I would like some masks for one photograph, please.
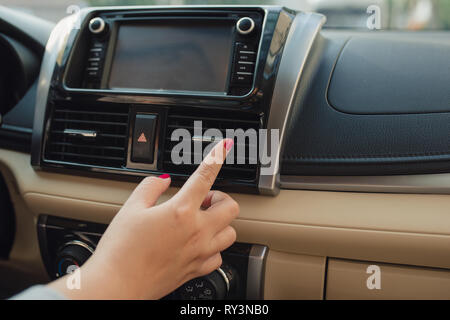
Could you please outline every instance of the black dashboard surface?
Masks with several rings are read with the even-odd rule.
[[[335,67],[328,91],[328,100],[331,106],[340,112],[354,114],[404,114],[450,112],[450,72],[449,67],[450,41],[441,37],[430,35],[419,40],[411,35],[400,37],[386,35],[374,37],[361,35],[352,37],[347,42],[340,55]]]
[[[375,175],[449,172],[450,168],[450,112],[450,101],[448,88],[450,73],[450,35],[443,33],[438,34],[422,33],[351,33],[326,31],[316,45],[307,65],[308,79],[302,81],[298,100],[290,117],[281,173],[285,175]],[[402,50],[392,50],[392,41],[405,44]],[[373,51],[369,49],[375,44],[382,46]],[[345,47],[349,41],[359,44]],[[331,102],[338,104],[339,108],[333,107]],[[408,66],[409,70],[398,68]],[[401,52],[402,56],[393,56]],[[391,66],[390,71],[385,68]]]

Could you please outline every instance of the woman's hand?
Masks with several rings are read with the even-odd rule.
[[[80,269],[81,289],[67,290],[65,276],[49,285],[72,299],[158,299],[168,294],[190,279],[208,274],[218,268],[222,262],[220,252],[232,245],[236,238],[236,231],[229,225],[239,212],[239,206],[231,197],[224,193],[210,190],[233,143],[232,139],[226,139],[216,145],[190,178],[174,197],[162,204],[155,206],[158,199],[168,188],[171,181],[168,175],[146,178],[138,186],[112,221],[99,243],[94,254]]]

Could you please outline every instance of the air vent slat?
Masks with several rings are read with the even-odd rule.
[[[183,120],[187,120],[191,122],[196,121],[207,121],[220,122],[224,121],[234,123],[240,123],[248,125],[254,125],[258,126],[260,121],[256,120],[252,121],[251,120],[231,119],[212,117],[200,117],[184,115],[175,114],[170,116],[173,119]]]
[[[100,125],[104,126],[105,125],[126,126],[128,125],[126,123],[112,122],[93,121],[89,120],[76,120],[66,119],[54,118],[53,121],[55,122],[72,123],[85,124]]]
[[[236,155],[235,153],[234,158],[234,164],[240,164],[238,162],[238,161],[242,161],[246,164],[256,164],[257,160],[258,159],[254,157],[250,157],[247,152],[247,154],[244,157]],[[188,154],[190,159],[193,159],[193,157],[198,156],[202,156],[202,154],[193,152],[189,153],[185,153]],[[171,151],[169,150],[165,150],[165,152],[166,158],[170,159],[171,153]],[[184,155],[186,155],[184,153],[179,156]],[[233,164],[229,164],[232,165],[234,165]]]
[[[71,110],[69,109],[59,109],[54,112],[59,114],[62,113],[66,113],[84,115],[94,115],[94,116],[98,115],[98,112],[90,111]],[[115,116],[126,117],[128,116],[121,113],[107,112],[102,112],[102,116]]]
[[[172,152],[172,148],[180,141],[172,141],[171,137],[174,130],[179,129],[186,129],[193,137],[194,129],[194,121],[201,121],[203,135],[207,129],[219,129],[223,137],[226,137],[226,129],[241,129],[245,131],[249,129],[255,129],[256,134],[261,126],[260,115],[237,111],[232,112],[213,110],[209,111],[192,109],[186,108],[186,110],[169,113],[167,121],[163,167],[165,172],[190,175],[198,165],[193,163],[175,165],[171,160]],[[235,146],[234,163],[225,163],[218,177],[229,179],[255,181],[258,167],[257,163],[257,158],[258,142],[252,145],[248,139],[243,143],[235,138]],[[191,151],[187,154],[183,154],[193,162],[194,156],[194,142],[190,140],[191,146]],[[237,146],[245,148],[245,155],[236,155]],[[202,141],[202,150],[211,143],[207,137]],[[237,163],[237,160],[246,162],[243,164]]]
[[[128,106],[121,106],[110,104],[105,104],[93,106],[80,106],[64,103],[64,105],[54,107],[50,127],[48,140],[46,142],[46,159],[73,164],[83,164],[106,167],[121,167],[125,165],[128,139]],[[92,135],[85,136],[77,132],[88,132]]]
[[[244,144],[235,142],[235,148],[244,147],[253,150],[257,149],[257,146],[253,145],[249,145],[251,144],[246,140],[246,141]],[[178,140],[171,140],[173,139],[169,136],[167,136],[165,140],[167,141],[165,142],[171,144],[175,144],[182,141],[182,140],[181,136]],[[202,145],[208,145],[212,142],[208,141],[202,141]]]
[[[102,137],[109,138],[126,139],[127,137],[127,135],[125,134],[114,134],[98,133],[98,135]],[[62,130],[50,130],[51,134],[64,134],[64,131]]]

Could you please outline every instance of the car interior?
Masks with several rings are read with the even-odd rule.
[[[170,6],[86,6],[55,23],[14,8],[0,6],[0,297],[5,299],[33,285],[45,284],[66,274],[72,265],[80,266],[88,260],[111,220],[143,177],[170,174],[173,184],[159,201],[171,198],[196,168],[196,163],[174,161],[181,131],[192,136],[181,154],[191,161],[221,134],[225,137],[229,130],[249,133],[242,138],[235,137],[235,148],[240,148],[223,167],[213,188],[229,193],[240,205],[240,216],[231,224],[237,231],[237,242],[222,253],[223,266],[209,275],[189,281],[164,299],[192,300],[249,300],[450,299],[450,32],[443,30],[409,31],[393,29],[376,30],[333,27],[327,24],[327,11],[303,11],[280,5],[198,5]],[[260,156],[270,154],[270,162]]]

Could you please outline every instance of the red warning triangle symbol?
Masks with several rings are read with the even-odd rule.
[[[147,143],[147,139],[144,133],[141,133],[141,134],[138,139],[138,142],[145,143]]]

